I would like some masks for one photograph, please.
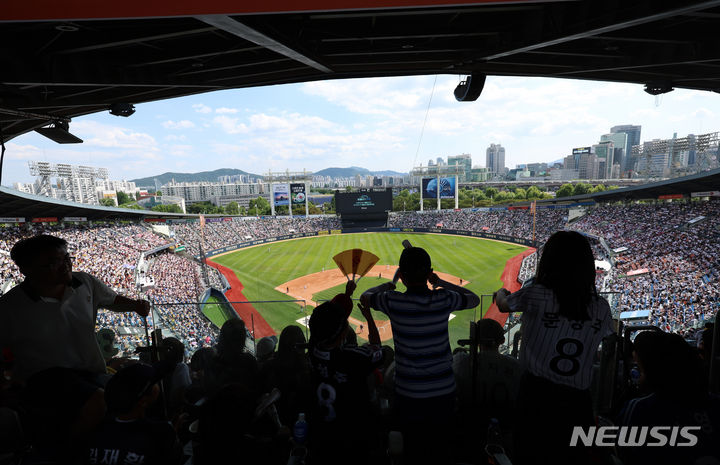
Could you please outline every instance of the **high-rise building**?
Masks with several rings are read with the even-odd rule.
[[[638,160],[633,159],[631,155],[632,153],[632,147],[640,144],[641,129],[641,125],[619,125],[611,127],[610,132],[615,134],[620,133],[625,133],[627,136],[627,140],[625,145],[623,148],[624,153],[621,168],[623,172],[634,170],[634,167]],[[618,146],[616,143],[616,149]]]
[[[697,137],[693,134],[689,134],[687,137],[690,146],[687,155],[687,161],[686,165],[693,165],[695,164],[697,149]]]
[[[472,159],[470,154],[460,154],[462,155],[448,156],[447,161],[448,166],[454,166],[458,165],[464,167],[464,173],[458,176],[459,182],[465,182],[469,180],[471,176],[472,164]]]
[[[502,147],[501,144],[491,144],[486,151],[486,166],[490,171],[494,175],[498,175],[503,176],[505,173],[505,148]]]
[[[617,133],[610,133],[601,136],[600,141],[601,143],[606,142],[612,142],[614,146],[613,164],[618,164],[622,173],[624,164],[624,160],[626,156],[628,148],[628,134],[624,132],[619,132]]]
[[[582,153],[580,157],[578,164],[578,172],[580,179],[597,179],[599,171],[599,165],[597,157],[594,153]]]
[[[598,165],[597,173],[594,177],[588,179],[607,179],[611,177],[614,160],[615,147],[612,141],[606,141],[598,144],[594,145],[592,151],[596,157]]]

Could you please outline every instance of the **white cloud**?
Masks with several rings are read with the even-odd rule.
[[[248,132],[248,127],[243,123],[239,123],[239,118],[233,118],[226,116],[218,116],[213,118],[213,122],[219,126],[222,130],[228,134],[242,134]]]
[[[171,129],[175,130],[180,129],[187,129],[195,127],[194,123],[188,120],[182,120],[177,122],[169,120],[162,123],[162,126],[167,129]]]
[[[222,108],[217,108],[215,111],[215,113],[222,114],[234,114],[238,112],[238,110],[233,108],[232,108],[220,107]]]
[[[191,107],[198,113],[205,114],[210,113],[213,111],[212,110],[209,106],[202,104],[195,104]]]
[[[693,112],[692,116],[696,118],[711,118],[715,117],[715,113],[710,110],[706,108],[699,108]]]
[[[73,123],[73,133],[85,140],[81,147],[93,147],[114,148],[136,150],[147,150],[154,151],[158,150],[155,138],[149,134],[135,131],[131,129],[117,126],[108,125],[89,120],[82,120]]]
[[[43,150],[33,145],[20,145],[9,141],[6,145],[6,151],[5,155],[8,160],[39,160],[42,158]]]

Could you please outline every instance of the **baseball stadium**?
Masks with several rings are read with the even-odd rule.
[[[543,179],[541,196],[461,208],[460,192],[497,190],[489,184],[465,182],[458,166],[414,169],[409,185],[333,189],[333,213],[310,213],[311,179],[307,173],[269,172],[263,183],[271,214],[196,214],[113,207],[0,188],[0,465],[41,464],[439,464],[720,464],[720,330],[715,323],[720,301],[720,186],[718,132],[663,144],[667,166],[700,167],[673,178],[626,181],[622,187],[559,195],[562,183]],[[220,90],[345,78],[454,74],[466,75],[453,93],[458,103],[480,99],[486,76],[558,77],[641,84],[653,96],[678,88],[720,92],[716,70],[719,50],[711,33],[720,22],[720,2],[615,2],[599,8],[595,1],[349,1],[235,5],[223,0],[150,4],[137,1],[92,6],[72,0],[60,6],[41,0],[42,9],[14,3],[0,13],[0,30],[11,65],[0,85],[0,183],[7,142],[33,130],[59,143],[83,142],[70,132],[70,119],[103,111],[129,118],[137,104]],[[650,168],[661,141],[632,146],[632,155]],[[404,190],[420,193],[418,210],[400,211],[393,202]],[[36,170],[71,170],[70,165],[48,165]]]

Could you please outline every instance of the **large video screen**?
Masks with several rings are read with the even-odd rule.
[[[440,179],[440,199],[455,199],[456,189],[455,177],[444,177]],[[424,178],[422,181],[422,188],[423,190],[422,195],[424,199],[436,199],[438,194],[437,190],[438,188],[438,180],[435,178]]]
[[[351,193],[345,192],[339,192],[335,194],[336,210],[339,214],[344,215],[370,213],[381,213],[392,209],[392,191],[388,189],[383,191],[377,191],[355,192]]]

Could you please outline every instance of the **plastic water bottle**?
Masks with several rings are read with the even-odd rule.
[[[305,413],[299,413],[298,418],[294,425],[293,430],[293,438],[296,445],[304,445],[307,441],[308,429],[308,425],[305,419]]]
[[[488,429],[486,445],[497,445],[502,446],[502,435],[498,419],[492,418],[489,425]]]

